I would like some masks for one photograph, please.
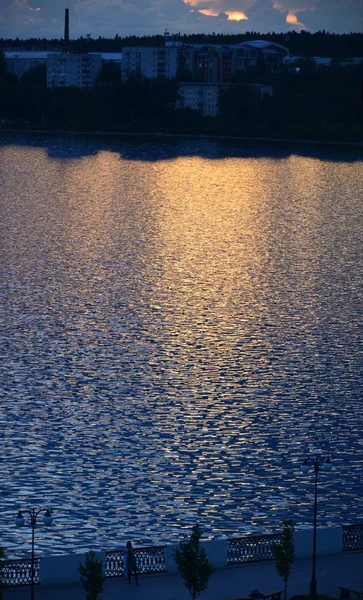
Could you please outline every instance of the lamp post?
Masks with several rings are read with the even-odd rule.
[[[316,596],[317,592],[316,567],[316,544],[317,522],[317,511],[318,489],[318,475],[320,467],[326,471],[330,471],[332,464],[329,456],[325,458],[318,457],[314,458],[305,458],[301,466],[301,470],[305,475],[309,470],[312,465],[313,467],[315,475],[314,498],[314,508],[313,531],[313,540],[312,563],[312,575],[310,585],[310,596]]]
[[[35,569],[35,555],[34,551],[35,539],[35,529],[38,515],[44,512],[44,517],[43,519],[44,525],[48,526],[52,524],[53,519],[51,513],[50,509],[41,509],[37,510],[33,507],[32,509],[23,511],[19,510],[16,518],[15,523],[17,527],[22,527],[25,523],[25,519],[22,512],[24,512],[30,515],[30,524],[32,529],[31,552],[31,600],[34,600]]]

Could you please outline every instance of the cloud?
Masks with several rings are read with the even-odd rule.
[[[250,30],[257,31],[273,31],[277,32],[288,31],[290,28],[286,21],[288,10],[277,10],[274,6],[273,0],[258,0],[253,5],[250,10],[247,11],[247,15],[250,23]]]
[[[0,0],[0,37],[8,38],[9,37],[50,37],[60,37],[63,31],[59,29],[60,21],[57,17],[59,10],[58,5],[56,11],[49,0]],[[63,10],[61,19],[63,20],[64,10]]]
[[[334,32],[362,31],[362,0],[0,0],[0,37],[63,37],[64,9],[70,8],[70,35],[75,38],[89,33],[94,37],[102,36],[162,34],[166,28],[172,32],[192,33],[215,32],[235,33],[247,31],[265,32],[307,28],[312,31],[324,29]]]
[[[194,8],[201,14],[211,17],[227,17],[227,21],[233,21],[238,22],[243,21],[247,21],[246,9],[253,5],[255,0],[210,0],[209,2],[197,0],[184,0],[184,3]]]
[[[288,11],[291,21],[296,17],[298,24],[312,32],[324,29],[331,32],[340,33],[348,33],[352,31],[363,33],[363,4],[362,0],[275,0],[274,6],[278,10],[282,12]]]
[[[362,0],[315,0],[315,4],[314,9],[305,12],[301,11],[300,17],[311,31],[325,30],[340,33],[358,32],[363,33],[363,4]]]

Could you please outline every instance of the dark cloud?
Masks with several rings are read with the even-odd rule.
[[[274,6],[273,0],[260,0],[252,6],[250,10],[246,11],[249,20],[250,30],[259,31],[271,31],[278,32],[285,31],[289,28],[286,22],[286,17],[288,13],[288,10],[277,10]]]
[[[313,31],[323,30],[332,31],[339,33],[359,32],[363,33],[363,0],[315,0],[315,10],[302,12],[299,15],[299,20],[303,21],[307,28]]]
[[[269,31],[288,31],[288,29],[305,27],[313,31],[324,29],[334,32],[362,31],[363,0],[0,0],[0,37],[61,37],[63,32],[64,8],[70,8],[70,33],[73,38],[90,33],[93,37],[121,35],[143,35],[161,33],[167,28],[172,32],[226,32],[235,33],[251,30],[263,33]],[[301,25],[293,23],[295,17]]]

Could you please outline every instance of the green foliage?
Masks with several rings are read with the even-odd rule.
[[[240,131],[248,135],[252,134],[255,127],[258,122],[261,102],[260,96],[258,91],[245,85],[233,85],[221,91],[219,102],[219,118],[223,125],[230,131]]]
[[[0,52],[0,74],[2,74],[6,71],[6,67],[5,56],[3,52],[1,50]]]
[[[100,87],[105,86],[112,84],[116,82],[121,82],[121,70],[118,64],[112,61],[107,61],[102,63],[102,65],[96,80],[96,87]]]
[[[205,550],[200,546],[201,530],[198,522],[193,528],[192,532],[188,541],[180,543],[178,548],[174,550],[174,557],[177,567],[185,585],[189,591],[193,600],[194,600],[206,589],[209,579],[215,568],[208,559]]]
[[[247,41],[262,39],[281,44],[288,47],[292,55],[298,56],[311,57],[315,56],[337,58],[346,57],[357,57],[362,56],[363,38],[363,33],[335,34],[324,31],[319,31],[312,33],[306,31],[283,33],[272,32],[268,33],[248,32],[237,34],[183,34],[178,39],[183,43],[222,44],[236,44]],[[145,36],[141,37],[134,36],[121,37],[117,35],[113,38],[107,38],[99,37],[95,39],[82,37],[68,41],[67,48],[71,51],[88,52],[121,52],[123,46],[150,46],[163,45],[164,40],[162,35]],[[32,50],[58,50],[64,47],[64,39],[41,39],[31,38],[23,40],[18,39],[0,39],[0,48]]]
[[[279,574],[284,580],[284,599],[286,600],[287,594],[287,584],[295,558],[294,538],[293,540],[294,528],[292,520],[283,520],[282,523],[283,530],[282,535],[282,539],[280,543],[273,544],[272,550],[277,570]]]
[[[100,594],[102,593],[105,580],[103,573],[103,565],[102,561],[97,559],[95,552],[89,551],[86,555],[86,559],[84,564],[80,563],[78,567],[78,570],[80,574],[80,579],[86,594],[86,600],[101,600]]]
[[[185,82],[189,82],[193,80],[193,76],[191,71],[189,69],[185,68],[181,68],[179,67],[177,71],[177,75],[176,77],[177,81]]]
[[[47,83],[47,68],[46,64],[42,64],[30,69],[23,74],[21,78],[21,84],[28,87],[35,86],[41,86],[46,87]]]
[[[1,87],[6,86],[13,85],[17,83],[17,77],[13,74],[9,72],[8,72],[4,53],[0,50],[0,83]]]

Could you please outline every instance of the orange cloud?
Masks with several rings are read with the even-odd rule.
[[[293,25],[295,30],[301,31],[306,29],[305,24],[299,21],[297,16],[299,12],[313,11],[315,10],[314,3],[315,0],[276,0],[272,7],[282,13],[288,11],[286,18],[286,23]]]
[[[224,11],[224,13],[228,16],[228,20],[233,21],[237,21],[248,20],[248,19],[247,15],[243,12],[235,11]]]
[[[199,9],[198,12],[207,16],[211,16],[215,17],[219,16],[219,12],[216,11],[212,9]]]
[[[286,17],[286,22],[290,24],[297,24],[298,22],[297,16],[291,12],[290,11]]]
[[[208,8],[203,8],[208,3],[204,0],[184,0],[184,3],[189,5],[195,8],[197,12],[206,16],[217,17],[220,15],[226,15],[229,21],[233,21],[240,22],[238,21],[248,20],[248,17],[244,11],[235,9],[235,6],[230,9],[226,9],[226,4],[239,4],[239,1],[231,0],[231,2],[228,0],[209,0],[208,4]],[[244,0],[244,4],[249,8],[253,4],[254,0]]]

